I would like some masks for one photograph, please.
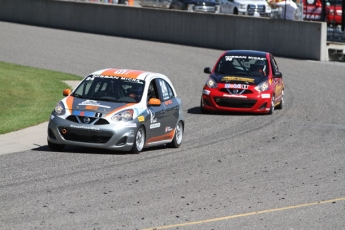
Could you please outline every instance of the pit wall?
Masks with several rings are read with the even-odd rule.
[[[221,14],[196,13],[172,10],[167,10],[144,8],[132,6],[104,4],[75,1],[35,0],[0,0],[0,20],[17,23],[47,27],[84,32],[101,34],[147,40],[224,50],[233,49],[247,49],[267,51],[276,56],[324,61],[328,61],[328,52],[326,52],[327,26],[325,22],[315,22],[293,21],[245,16],[237,16]]]

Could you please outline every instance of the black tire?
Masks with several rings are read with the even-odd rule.
[[[183,126],[183,122],[181,121],[179,121],[176,126],[175,131],[174,137],[172,142],[166,145],[169,147],[172,148],[177,148],[181,145],[183,137],[184,128]]]
[[[272,95],[271,102],[270,110],[269,110],[268,114],[271,115],[273,114],[275,107],[275,102],[274,104],[275,99],[274,95]]]
[[[136,132],[134,142],[132,148],[130,152],[135,154],[139,154],[143,149],[145,145],[145,136],[146,136],[144,127],[142,126],[140,126]]]
[[[234,15],[238,15],[238,10],[239,9],[235,8],[233,13]]]
[[[60,144],[56,144],[51,142],[48,140],[47,139],[48,145],[48,147],[53,150],[56,151],[62,151],[64,149],[65,145]]]
[[[284,91],[283,89],[281,97],[281,101],[280,101],[279,105],[276,106],[276,109],[280,109],[279,110],[283,109],[285,101],[284,100]]]

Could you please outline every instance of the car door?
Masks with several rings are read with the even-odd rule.
[[[175,97],[174,93],[171,87],[168,82],[167,83],[164,79],[158,78],[157,80],[159,88],[160,98],[162,98],[162,104],[163,104],[165,108],[164,119],[162,123],[163,126],[164,124],[164,131],[165,135],[164,139],[168,139],[170,137],[172,138],[174,132],[173,131],[175,128],[178,120],[179,114],[179,107],[180,105]]]
[[[165,113],[166,111],[164,103],[162,103],[159,105],[150,105],[148,101],[152,98],[156,98],[161,100],[159,91],[157,83],[155,79],[153,79],[149,84],[148,91],[147,100],[148,106],[147,104],[147,109],[149,114],[148,119],[149,117],[149,123],[147,129],[147,137],[148,143],[158,141],[162,139],[161,137],[165,134]]]
[[[272,55],[270,55],[270,60],[272,68],[272,76],[273,74],[272,84],[274,85],[275,103],[278,103],[281,99],[283,88],[283,82],[282,78],[280,78],[274,77],[276,73],[280,72],[277,63]]]

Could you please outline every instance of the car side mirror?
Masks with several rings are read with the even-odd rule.
[[[155,106],[160,106],[161,104],[161,103],[160,99],[156,98],[152,98],[148,101],[148,105]]]
[[[210,67],[206,67],[205,69],[204,67],[204,73],[209,74],[211,73],[211,68]]]
[[[71,89],[64,89],[63,92],[63,96],[67,96],[71,94]]]
[[[282,73],[281,72],[277,72],[274,74],[274,78],[282,78]]]

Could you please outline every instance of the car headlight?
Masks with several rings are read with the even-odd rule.
[[[240,4],[239,7],[241,9],[246,9],[246,4]]]
[[[265,82],[262,82],[256,86],[255,85],[255,90],[257,90],[259,92],[263,92],[267,90],[268,90],[269,86],[268,81],[263,81]]]
[[[133,109],[127,109],[129,110],[124,110],[113,115],[111,119],[115,121],[129,121],[133,120],[133,113],[134,113]]]
[[[218,87],[216,82],[211,78],[210,78],[206,81],[206,85],[210,88],[217,88]]]
[[[66,111],[65,108],[64,104],[60,101],[59,101],[55,107],[54,111],[55,111],[57,115],[64,115]]]

